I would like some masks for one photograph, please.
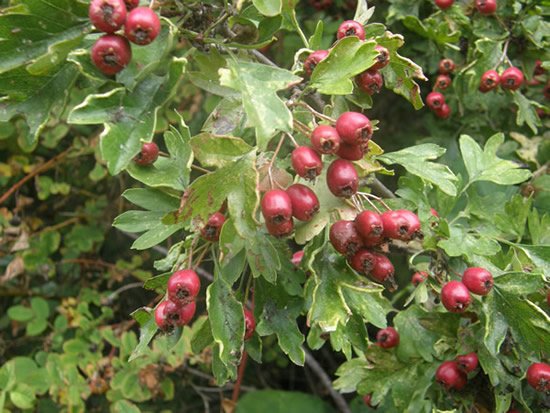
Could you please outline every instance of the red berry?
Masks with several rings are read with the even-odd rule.
[[[132,55],[130,44],[127,39],[121,36],[108,34],[101,37],[94,44],[91,51],[91,57],[94,64],[101,72],[107,75],[112,75],[118,73],[127,66],[131,59]]]
[[[210,216],[206,224],[201,232],[202,237],[208,241],[213,242],[218,242],[222,227],[226,220],[225,216],[218,212]]]
[[[322,168],[323,166],[322,161],[318,154],[309,146],[302,146],[295,149],[292,153],[291,160],[293,168],[298,175],[311,181],[321,174]]]
[[[448,390],[454,389],[457,390],[461,390],[466,383],[467,379],[467,375],[459,370],[455,361],[446,361],[439,366],[436,372],[435,376],[438,383],[442,385]]]
[[[471,298],[468,290],[466,286],[462,283],[458,281],[453,280],[444,285],[441,291],[441,301],[444,307],[449,311],[455,313],[460,313],[465,311],[471,302]]]
[[[492,14],[496,11],[497,7],[497,3],[496,0],[475,0],[475,6],[480,13],[484,15],[488,15]]]
[[[266,192],[261,201],[261,209],[266,223],[277,225],[285,222],[291,220],[292,216],[292,205],[290,197],[285,191],[279,190],[271,190]]]
[[[146,143],[143,144],[142,149],[133,159],[137,164],[143,166],[147,166],[153,164],[157,160],[159,153],[159,149],[156,143],[152,142]]]
[[[167,285],[167,295],[169,300],[180,306],[191,302],[198,294],[200,290],[200,280],[195,271],[189,269],[177,271],[169,278]]]
[[[364,395],[363,398],[364,401],[367,406],[371,408],[375,409],[377,405],[374,405],[374,406],[371,404],[372,394],[368,394],[370,395]]]
[[[392,283],[394,275],[394,267],[390,260],[384,255],[380,254],[375,254],[376,259],[375,264],[370,273],[371,277],[380,282],[384,282],[388,281]]]
[[[388,328],[380,330],[377,334],[377,340],[381,348],[386,349],[394,347],[399,344],[399,335],[395,328],[391,327],[386,327]]]
[[[255,329],[255,321],[253,313],[249,310],[247,309],[243,309],[244,312],[245,330],[244,340],[247,340],[251,338],[254,333]]]
[[[364,155],[364,150],[362,145],[353,145],[343,142],[339,146],[338,152],[337,150],[336,155],[343,159],[351,161],[356,161],[362,159]]]
[[[385,47],[377,45],[374,50],[378,51],[378,53],[375,64],[369,69],[372,70],[376,70],[376,71],[381,69],[388,65],[390,60],[390,55],[389,51]]]
[[[180,307],[179,312],[179,321],[175,324],[180,327],[187,324],[192,320],[196,310],[196,303],[197,302],[193,301],[189,303]]]
[[[449,8],[453,5],[454,1],[455,0],[435,0],[435,2],[436,6],[442,10],[445,10]]]
[[[161,26],[159,18],[153,10],[147,7],[139,7],[134,9],[128,14],[125,25],[125,35],[130,41],[138,45],[148,45],[158,36]]]
[[[90,5],[89,10],[89,17],[93,25],[99,30],[106,33],[114,33],[125,23],[127,11],[126,6],[123,0],[93,0]]]
[[[523,74],[520,70],[515,67],[510,67],[503,72],[500,78],[500,84],[503,89],[511,90],[515,90],[521,87],[524,80]]]
[[[473,352],[471,353],[457,356],[455,360],[457,365],[458,369],[466,373],[472,372],[477,368],[478,364],[478,358],[477,353]]]
[[[194,301],[183,305],[179,305],[171,301],[166,301],[166,304],[164,308],[164,316],[168,323],[172,328],[176,326],[180,327],[186,324],[191,320],[194,315],[196,308],[196,304]]]
[[[441,108],[445,102],[444,97],[440,92],[432,92],[427,95],[426,99],[426,103],[428,107],[434,110]]]
[[[299,266],[304,255],[304,251],[299,251],[294,253],[291,259],[291,261],[294,265],[298,267]]]
[[[533,363],[528,369],[526,375],[528,383],[537,391],[545,392],[550,390],[550,365],[543,363]]]
[[[449,117],[451,113],[450,107],[445,102],[441,108],[437,109],[434,111],[436,115],[437,116],[442,119],[445,119]]]
[[[162,301],[157,307],[155,311],[155,321],[159,329],[163,331],[170,331],[173,327],[173,326],[169,321],[166,316],[165,310],[168,303],[168,301]]]
[[[331,227],[329,233],[329,238],[331,243],[338,253],[348,256],[353,256],[359,249],[362,245],[362,240],[353,222],[351,221],[340,220],[334,223]]]
[[[447,59],[442,59],[439,63],[438,68],[441,74],[447,74],[453,71],[455,67],[454,61],[449,58],[445,58]]]
[[[314,149],[318,152],[322,154],[330,154],[334,153],[339,149],[340,143],[340,139],[337,132],[335,128],[327,125],[321,125],[316,127],[313,131],[311,135],[311,143]]]
[[[471,292],[478,295],[484,295],[488,294],[491,290],[493,286],[493,278],[490,272],[482,268],[476,267],[472,267],[467,269],[464,273],[462,278],[462,282],[468,289]]]
[[[535,75],[540,75],[544,74],[545,70],[542,66],[542,63],[538,58],[535,63],[534,74]]]
[[[412,280],[412,284],[416,287],[422,282],[426,280],[428,278],[428,274],[426,272],[420,271],[422,272],[417,272],[413,275]]]
[[[345,142],[354,145],[361,145],[369,142],[372,135],[373,130],[369,119],[363,114],[356,112],[344,112],[337,120],[336,125],[336,129],[341,139]]]
[[[282,238],[287,236],[291,234],[294,228],[292,219],[287,220],[278,223],[273,223],[266,221],[266,227],[269,233],[273,236],[278,238]]]
[[[378,70],[373,69],[369,69],[356,76],[355,80],[359,88],[369,95],[373,95],[374,93],[378,93],[383,84],[383,80],[382,76]]]
[[[410,240],[414,238],[422,238],[421,228],[421,224],[419,219],[417,215],[411,211],[402,209],[396,211],[407,219],[409,223],[409,232],[408,236],[406,240]]]
[[[431,214],[437,218],[439,218],[439,214],[438,213],[434,208],[430,208],[430,210]]]
[[[130,11],[135,8],[139,6],[139,0],[124,0],[124,2],[128,11]]]
[[[355,225],[358,231],[364,240],[375,239],[379,238],[383,233],[384,228],[382,220],[381,215],[373,211],[365,210],[358,215],[355,220]]]
[[[329,55],[329,51],[325,50],[320,50],[314,52],[309,55],[304,64],[304,70],[309,74],[307,75],[311,76],[316,66]]]
[[[359,178],[356,170],[353,164],[347,160],[337,159],[332,162],[327,171],[327,184],[331,193],[338,197],[349,198],[357,192],[359,182]]]
[[[339,40],[345,37],[356,36],[361,40],[365,40],[365,32],[363,26],[359,22],[351,20],[343,22],[339,27],[337,33],[337,39]]]
[[[385,236],[392,239],[398,239],[404,241],[409,241],[420,235],[420,222],[415,214],[407,210],[399,210],[395,211],[386,211],[381,216]]]
[[[436,88],[443,90],[447,89],[451,84],[451,79],[448,75],[444,74],[440,74],[436,79]]]
[[[361,248],[352,256],[350,263],[353,269],[362,274],[369,274],[374,267],[376,263],[376,256],[369,250],[365,248]]]
[[[304,221],[310,221],[319,211],[319,200],[313,190],[306,186],[301,184],[294,184],[287,188],[286,193],[290,196],[292,207],[292,215],[299,220]]]
[[[493,70],[489,70],[484,73],[481,78],[481,82],[479,88],[480,91],[484,93],[496,88],[499,84],[500,82],[500,78],[499,74],[495,71]]]

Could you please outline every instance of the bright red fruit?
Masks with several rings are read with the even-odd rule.
[[[365,40],[365,32],[363,26],[359,22],[351,20],[343,22],[339,27],[337,33],[337,39],[339,40],[345,37],[349,37],[354,36],[358,37],[361,40]]]
[[[202,237],[208,241],[213,242],[218,242],[222,227],[226,220],[225,216],[218,212],[210,216],[206,224],[201,232]]]
[[[128,65],[131,60],[132,54],[130,45],[127,39],[121,36],[112,34],[108,34],[99,38],[92,47],[91,53],[91,57],[94,64],[101,72],[107,75],[112,75],[117,73],[124,69]]]
[[[165,309],[168,302],[169,301],[162,301],[157,307],[155,311],[155,321],[159,329],[163,331],[168,331],[172,329],[173,327],[172,325],[167,318],[165,313]]]
[[[161,27],[159,18],[153,10],[147,7],[139,7],[134,9],[128,14],[125,25],[125,34],[128,40],[138,45],[148,45],[158,36]]]
[[[466,383],[467,379],[467,375],[459,370],[455,361],[446,361],[439,366],[436,372],[435,376],[438,383],[442,385],[448,390],[454,389],[457,390],[461,390]]]
[[[342,141],[336,153],[336,155],[343,159],[351,161],[355,161],[359,160],[363,158],[365,153],[362,145],[353,145],[343,142]]]
[[[545,392],[550,390],[550,365],[543,363],[533,363],[528,369],[526,375],[528,383],[535,389],[538,391]]]
[[[137,164],[143,166],[147,166],[153,164],[158,158],[159,153],[159,149],[156,143],[152,142],[147,142],[143,144],[142,149],[133,159]]]
[[[428,278],[428,274],[426,272],[420,271],[422,272],[417,272],[413,275],[412,280],[412,284],[416,287],[422,282],[426,280]]]
[[[188,269],[177,271],[169,278],[167,285],[167,294],[169,300],[180,306],[191,302],[198,294],[200,290],[200,280],[195,271]]]
[[[504,71],[500,77],[500,84],[503,89],[510,90],[515,90],[521,87],[524,80],[523,74],[520,70],[515,67],[510,67]]]
[[[251,338],[254,333],[255,329],[255,320],[252,311],[248,310],[249,309],[244,309],[245,331],[244,340],[247,340]]]
[[[437,218],[439,218],[439,214],[438,213],[434,208],[430,208],[430,210],[431,214]]]
[[[369,69],[356,76],[355,80],[359,88],[369,95],[373,95],[374,93],[378,93],[383,84],[383,78],[379,71],[375,69]]]
[[[192,320],[196,310],[196,303],[197,302],[193,301],[189,303],[180,307],[179,310],[179,321],[175,324],[180,327],[187,324]]]
[[[285,191],[279,190],[271,190],[266,192],[262,199],[261,206],[262,213],[266,222],[273,225],[277,225],[290,220],[291,222],[292,214],[292,205],[290,197]]]
[[[478,358],[477,353],[473,352],[471,353],[457,356],[455,360],[457,365],[458,369],[466,373],[472,372],[477,368],[478,364]]]
[[[302,184],[294,184],[287,188],[286,193],[290,196],[292,207],[292,213],[294,217],[302,221],[310,221],[319,211],[320,206],[318,198],[312,189]]]
[[[340,139],[336,130],[336,129],[331,126],[325,125],[318,125],[313,131],[311,135],[311,143],[314,149],[318,152],[322,154],[330,154],[335,153],[339,149],[340,145]]]
[[[382,349],[386,349],[394,347],[399,344],[399,335],[397,331],[394,327],[388,327],[385,329],[381,329],[377,334],[377,341]]]
[[[176,326],[180,327],[186,324],[191,320],[194,315],[196,308],[196,304],[194,301],[183,305],[179,305],[171,301],[165,301],[164,311],[163,312],[165,319],[168,324],[168,330],[170,330]]]
[[[325,50],[320,50],[314,52],[309,55],[304,64],[304,69],[309,76],[311,76],[317,64],[323,60],[329,55],[329,51]]]
[[[295,266],[299,266],[304,255],[304,251],[298,251],[294,253],[291,259],[291,261]]]
[[[368,143],[372,135],[372,126],[369,119],[363,114],[356,112],[344,112],[337,120],[336,125],[336,129],[341,139],[347,143],[354,145],[359,145]]]
[[[365,248],[361,248],[352,256],[350,263],[353,269],[362,274],[369,274],[374,267],[376,263],[376,256],[369,250]]]
[[[406,240],[411,240],[415,238],[422,238],[421,228],[421,224],[419,219],[417,215],[411,211],[402,209],[396,211],[406,218],[409,223],[409,231],[408,236]]]
[[[415,214],[407,210],[398,210],[396,211],[386,211],[381,216],[385,236],[392,239],[398,239],[404,241],[409,241],[416,237],[419,237],[421,233],[420,228],[420,222]]]
[[[383,68],[389,64],[390,60],[390,54],[387,48],[378,45],[374,48],[379,53],[377,57],[376,56],[376,61],[374,65],[369,69],[373,70],[379,70]]]
[[[293,168],[298,175],[311,181],[321,174],[322,168],[323,166],[322,161],[318,154],[309,146],[300,146],[293,151],[291,157],[291,161]]]
[[[364,210],[356,217],[355,221],[355,225],[358,231],[363,239],[372,239],[379,238],[383,233],[384,228],[382,220],[381,215],[373,211],[368,210]]]
[[[337,252],[347,256],[353,256],[359,249],[362,245],[362,241],[360,236],[355,227],[354,223],[350,221],[341,220],[334,223],[331,227],[329,233],[329,238],[331,243]]]
[[[266,227],[269,233],[273,236],[278,238],[282,238],[286,236],[291,234],[294,228],[292,219],[287,220],[278,223],[273,223],[266,221]]]
[[[90,5],[89,10],[89,17],[93,25],[99,30],[106,33],[114,33],[123,25],[126,19],[127,11],[126,6],[123,0],[93,0]]]
[[[497,7],[497,3],[496,0],[475,0],[475,6],[480,13],[484,15],[488,15],[492,14],[496,11]]]
[[[440,92],[432,92],[427,95],[426,99],[426,103],[428,107],[434,110],[441,108],[445,102],[444,97]]]
[[[436,115],[437,116],[442,119],[445,119],[449,117],[451,113],[451,112],[450,108],[447,103],[443,104],[441,108],[437,109],[434,111]]]
[[[448,75],[444,74],[440,74],[436,79],[436,87],[441,90],[444,90],[448,88],[451,84],[451,79]]]
[[[331,193],[338,197],[349,198],[357,192],[359,182],[359,178],[356,170],[353,164],[346,160],[338,159],[331,163],[327,171],[327,184]]]
[[[463,275],[462,279],[462,283],[467,287],[469,291],[475,294],[481,295],[485,295],[489,293],[493,286],[493,278],[490,272],[482,268],[478,267],[471,267],[466,270]]]
[[[484,93],[496,88],[499,85],[500,81],[500,75],[494,70],[490,70],[485,72],[482,76],[481,81],[479,88],[480,91]]]
[[[445,58],[447,59],[442,59],[439,63],[438,68],[441,74],[447,74],[453,71],[455,67],[454,61],[449,58]]]
[[[435,2],[436,6],[440,8],[441,10],[445,10],[449,8],[453,5],[454,1],[455,0],[435,0]]]
[[[467,288],[464,284],[458,281],[453,280],[444,285],[441,291],[441,301],[444,307],[449,311],[455,313],[460,313],[465,311],[471,302],[471,297]]]
[[[394,267],[390,260],[384,255],[380,254],[375,254],[376,259],[375,264],[370,273],[371,277],[380,282],[392,281],[394,276]]]

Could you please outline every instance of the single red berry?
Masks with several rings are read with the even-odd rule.
[[[484,15],[488,15],[492,14],[496,11],[497,7],[497,3],[496,0],[475,0],[475,6],[480,13]]]
[[[353,164],[347,160],[337,159],[332,162],[327,171],[327,185],[332,194],[338,197],[349,198],[357,192],[359,182],[359,178],[356,170]]]
[[[415,273],[412,278],[412,284],[416,287],[422,282],[424,281],[428,278],[428,274],[425,272],[421,271]]]
[[[310,221],[319,211],[320,206],[318,197],[316,195],[313,190],[306,186],[301,184],[293,184],[286,189],[286,193],[290,196],[292,207],[292,215],[299,220],[304,221]]]
[[[489,70],[484,73],[481,78],[481,82],[479,88],[481,92],[485,93],[496,88],[500,82],[500,75],[494,70]]]
[[[538,59],[536,59],[534,71],[534,75],[542,75],[546,71],[542,66],[542,62]]]
[[[549,82],[544,86],[543,90],[543,94],[546,99],[550,99],[550,82]]]
[[[478,358],[477,353],[473,352],[471,353],[457,356],[455,360],[457,365],[458,369],[466,373],[470,373],[476,369],[478,365]]]
[[[128,65],[131,60],[132,54],[130,45],[127,39],[118,35],[109,34],[101,37],[94,44],[91,51],[91,57],[94,64],[101,72],[107,75],[112,75],[117,73],[124,69]]]
[[[427,95],[426,99],[426,103],[428,107],[434,110],[441,108],[445,102],[444,97],[440,92],[432,92]]]
[[[451,79],[448,75],[440,74],[436,79],[436,88],[443,90],[447,89],[451,84]]]
[[[453,71],[455,67],[454,61],[449,58],[445,58],[447,59],[442,59],[439,63],[438,68],[441,74],[447,74]]]
[[[545,117],[546,117],[546,113],[543,109],[539,108],[536,109],[537,117],[538,115],[539,119],[541,119]]]
[[[366,93],[372,95],[379,92],[382,86],[383,82],[383,78],[379,71],[374,69],[369,69],[356,76],[355,80],[358,87]]]
[[[550,365],[543,363],[533,363],[528,369],[526,375],[528,383],[537,391],[545,392],[550,390]]]
[[[193,301],[180,307],[179,312],[179,321],[176,325],[181,327],[181,326],[189,324],[189,323],[192,319],[195,313],[196,309],[196,303],[197,302]]]
[[[331,126],[325,125],[318,125],[313,131],[311,135],[311,143],[314,150],[322,154],[332,154],[336,152],[339,148],[340,144],[340,139],[336,130],[336,129]]]
[[[182,306],[179,305],[169,300],[167,300],[164,309],[164,316],[171,328],[182,325],[181,316],[181,311]]]
[[[444,285],[441,291],[441,301],[444,307],[449,311],[455,313],[460,313],[465,311],[471,302],[471,297],[467,288],[464,284],[458,281],[453,280]]]
[[[243,309],[244,312],[245,330],[244,340],[247,340],[251,338],[254,333],[255,329],[255,321],[253,313],[249,310],[245,308],[246,309]]]
[[[510,67],[503,72],[500,78],[500,84],[503,89],[512,90],[516,90],[521,87],[524,80],[523,74],[518,68],[514,67]]]
[[[371,277],[380,282],[393,282],[394,272],[394,267],[390,260],[384,255],[380,254],[375,254],[376,259],[375,264],[370,273]]]
[[[130,41],[138,45],[148,45],[158,36],[161,26],[159,18],[153,10],[147,7],[139,7],[134,9],[128,14],[125,25],[125,35]]]
[[[438,213],[434,208],[430,208],[430,210],[431,214],[437,218],[439,218],[439,214]]]
[[[435,377],[437,382],[442,385],[448,390],[454,389],[457,390],[461,390],[466,383],[467,379],[467,375],[459,370],[455,361],[446,361],[439,366],[436,372]]]
[[[409,223],[409,232],[406,240],[411,240],[415,238],[422,238],[421,225],[420,221],[417,215],[411,211],[402,209],[396,211],[407,219]]]
[[[266,223],[277,225],[290,220],[291,222],[292,214],[292,203],[290,197],[285,191],[279,190],[270,190],[264,194],[261,203],[261,210]]]
[[[124,0],[127,10],[130,11],[135,8],[139,6],[139,0]]]
[[[339,27],[337,33],[337,39],[339,40],[345,37],[356,36],[361,40],[365,40],[365,32],[363,26],[359,22],[351,20],[343,22]]]
[[[89,17],[93,25],[99,30],[106,33],[115,33],[124,23],[127,16],[127,11],[126,6],[123,0],[94,0],[90,3],[89,12]]]
[[[345,142],[354,145],[359,145],[368,143],[373,133],[372,126],[369,119],[363,114],[356,112],[345,112],[338,117],[336,124],[336,129],[341,139]]]
[[[378,45],[374,48],[378,53],[375,64],[369,69],[371,70],[375,70],[377,71],[385,67],[389,64],[390,60],[390,54],[387,48]]]
[[[372,394],[368,394],[370,395],[364,395],[363,398],[364,401],[367,406],[373,409],[376,409],[377,405],[373,405],[371,404]]]
[[[166,332],[172,330],[173,326],[169,321],[166,316],[165,310],[167,305],[168,301],[164,301],[159,304],[155,310],[155,321],[159,329]]]
[[[225,216],[218,212],[210,216],[206,224],[201,232],[202,237],[208,241],[213,242],[218,242],[222,227],[226,220]]]
[[[159,149],[156,143],[152,142],[144,142],[141,150],[133,159],[137,164],[143,166],[147,166],[153,164],[157,160],[159,153]]]
[[[375,236],[369,237],[363,237],[363,242],[366,248],[367,247],[374,247],[379,245],[383,243],[385,239],[383,232],[380,236],[376,237]]]
[[[351,161],[356,161],[362,159],[364,156],[365,152],[362,145],[353,145],[343,142],[342,142],[339,147],[338,151],[336,153],[337,156],[343,159]]]
[[[273,236],[279,238],[283,238],[291,234],[294,228],[292,219],[288,219],[290,220],[283,221],[276,223],[266,221],[266,227],[269,233]]]
[[[435,2],[436,6],[442,10],[445,10],[449,8],[453,5],[454,1],[455,0],[435,0]]]
[[[442,119],[446,119],[450,116],[451,112],[451,110],[449,106],[445,102],[441,108],[435,110],[434,112],[436,115],[438,117]]]
[[[395,347],[399,344],[399,340],[400,338],[398,333],[396,329],[392,327],[388,327],[385,329],[381,329],[377,334],[377,341],[382,349],[386,349],[390,348]]]
[[[472,267],[467,269],[464,273],[462,278],[462,282],[468,289],[471,292],[478,295],[484,295],[488,294],[491,290],[493,286],[493,278],[490,272],[485,269],[478,267]]]
[[[316,66],[329,55],[329,51],[327,50],[321,50],[313,52],[309,55],[304,64],[304,69],[309,76],[311,76]]]
[[[350,266],[358,272],[365,275],[369,274],[374,267],[376,263],[376,256],[369,250],[365,248],[360,248],[352,257],[350,261]]]
[[[382,220],[381,215],[373,211],[363,210],[355,219],[355,225],[358,231],[364,240],[369,239],[379,238],[383,233],[384,229]]]
[[[349,221],[341,220],[334,223],[331,227],[329,233],[329,239],[335,250],[341,254],[348,256],[353,256],[359,249],[362,245],[362,241],[360,235],[357,231],[353,222]]]
[[[291,157],[291,161],[293,168],[298,175],[311,181],[321,174],[322,168],[323,166],[322,161],[318,154],[309,146],[301,146],[293,150]]]
[[[298,251],[294,253],[291,259],[291,261],[294,265],[298,267],[300,264],[302,260],[304,255],[304,251],[302,250],[303,251]]]
[[[386,211],[381,216],[385,236],[392,239],[398,239],[404,241],[409,241],[420,234],[420,222],[415,214],[406,210],[399,210],[395,211]]]
[[[192,301],[198,294],[200,290],[200,280],[195,271],[188,269],[177,271],[169,278],[167,285],[167,291],[168,299],[178,305],[184,305]]]

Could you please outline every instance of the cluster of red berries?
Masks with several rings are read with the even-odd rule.
[[[456,313],[464,312],[471,303],[471,299],[470,292],[477,295],[487,295],[491,290],[493,286],[493,278],[490,272],[483,268],[477,267],[471,267],[466,270],[462,277],[462,282],[453,280],[445,284],[441,291],[441,301],[443,305],[448,311]]]
[[[457,390],[459,391],[463,389],[467,382],[467,374],[475,370],[478,365],[478,355],[473,351],[472,353],[457,356],[455,360],[443,362],[438,368],[435,375],[436,381],[448,390]]]
[[[370,95],[379,92],[383,84],[383,78],[379,70],[387,66],[390,61],[390,53],[385,47],[377,45],[375,49],[378,53],[374,65],[354,78],[357,85],[361,90]],[[337,39],[340,40],[345,37],[349,37],[353,36],[358,37],[361,41],[365,40],[365,32],[363,26],[358,22],[353,20],[349,20],[343,22],[339,27],[337,34]],[[309,55],[304,64],[304,70],[311,76],[316,65],[327,57],[330,52],[327,50],[319,50]]]
[[[427,106],[432,109],[437,116],[442,119],[448,118],[451,113],[450,107],[448,105],[445,101],[443,94],[434,90],[427,95],[426,102]],[[451,79],[449,75],[455,68],[454,60],[447,58],[441,60],[438,66],[440,73],[435,82],[434,89],[446,90],[451,84]]]
[[[521,87],[524,81],[524,75],[517,67],[510,67],[503,71],[501,75],[500,75],[494,70],[487,71],[482,75],[479,90],[484,93],[494,89],[500,84],[501,88],[505,90],[516,90]]]
[[[93,0],[90,5],[89,16],[92,23],[97,29],[107,34],[100,37],[92,47],[91,57],[94,64],[103,74],[110,75],[118,73],[128,65],[132,56],[131,47],[129,41],[137,45],[148,45],[157,37],[160,31],[160,20],[152,9],[145,7],[137,7],[140,0]],[[115,34],[124,24],[124,36]]]
[[[486,15],[490,15],[496,12],[497,4],[496,0],[475,0],[475,7],[481,14]],[[442,10],[445,10],[449,8],[454,4],[454,0],[435,0],[436,6]]]

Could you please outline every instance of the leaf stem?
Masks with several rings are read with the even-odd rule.
[[[295,102],[291,105],[296,106],[301,106],[305,108],[313,114],[318,117],[322,119],[326,120],[334,125],[337,121],[330,117],[319,112],[306,103],[304,102]]]

